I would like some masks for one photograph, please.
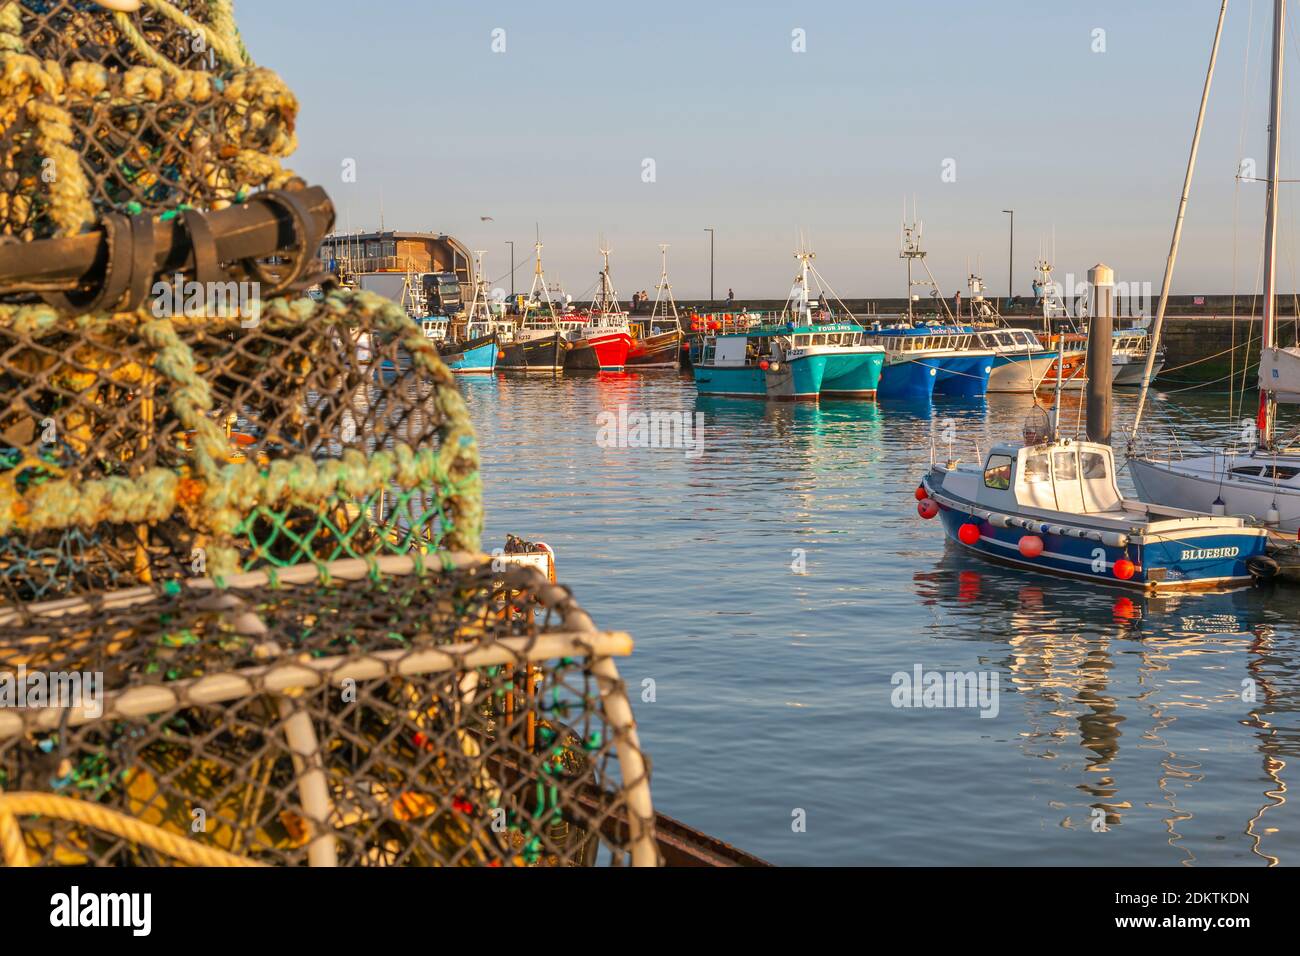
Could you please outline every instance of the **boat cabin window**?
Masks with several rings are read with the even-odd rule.
[[[1057,480],[1077,480],[1078,476],[1076,457],[1073,452],[1059,452],[1054,454],[1053,463]]]
[[[799,335],[794,337],[794,347],[806,347],[809,343],[809,335]]]
[[[1246,477],[1260,477],[1263,468],[1257,466],[1244,466],[1231,469],[1231,474]]]
[[[1271,476],[1277,480],[1282,481],[1289,481],[1300,473],[1300,469],[1284,467],[1275,467]]]
[[[1105,457],[1099,453],[1091,452],[1081,452],[1079,458],[1083,479],[1103,479],[1108,478]]]
[[[1012,465],[1012,458],[1004,455],[990,455],[984,474],[984,483],[986,487],[997,490],[1005,490],[1010,489]]]
[[[1051,472],[1048,454],[1027,455],[1025,462],[1024,481],[1029,483],[1051,482]]]

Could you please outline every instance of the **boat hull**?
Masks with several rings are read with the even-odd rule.
[[[1004,393],[1031,394],[1036,392],[1056,362],[1057,352],[1052,351],[996,355],[986,388],[989,393]]]
[[[887,361],[883,367],[878,389],[878,398],[885,399],[916,400],[928,401],[932,397],[938,370],[937,364],[932,360],[921,360]]]
[[[625,364],[630,368],[679,367],[681,358],[683,337],[682,332],[674,329],[668,332],[645,336],[632,341]]]
[[[505,343],[502,347],[503,355],[497,367],[504,370],[554,372],[564,369],[567,343],[560,331],[528,340]]]
[[[585,337],[573,343],[573,347],[567,354],[565,361],[565,369],[592,370],[620,370],[625,367],[632,342],[631,336],[624,332],[616,332]]]
[[[885,356],[882,350],[830,357],[823,375],[821,394],[825,396],[842,397],[874,397],[878,392]]]
[[[767,396],[779,400],[794,400],[815,401],[819,399],[829,358],[822,354],[813,354],[775,363],[764,373]]]
[[[1206,512],[1212,511],[1216,500],[1222,501],[1226,515],[1251,516],[1263,521],[1275,504],[1279,514],[1278,531],[1293,536],[1300,532],[1300,489],[1262,478],[1249,480],[1225,473],[1235,466],[1248,465],[1257,460],[1247,456],[1234,456],[1229,460],[1218,455],[1172,462],[1136,457],[1128,458],[1128,466],[1134,485],[1143,499],[1168,506]],[[1278,459],[1279,466],[1300,467],[1300,459]],[[1271,458],[1260,465],[1273,463]]]
[[[468,341],[451,344],[444,343],[439,346],[440,356],[450,371],[460,374],[481,373],[490,373],[495,370],[498,359],[499,348],[496,334],[492,333]]]
[[[1112,387],[1140,387],[1145,370],[1145,357],[1140,357],[1139,360],[1119,362],[1112,365]],[[1152,371],[1152,382],[1162,369],[1164,364],[1164,358],[1158,355]]]
[[[964,551],[990,561],[1050,575],[1088,580],[1106,586],[1150,592],[1217,588],[1244,585],[1254,581],[1247,562],[1266,553],[1267,535],[1262,529],[1221,530],[1217,529],[1132,537],[1124,546],[1079,536],[1090,527],[1056,519],[1034,522],[1031,528],[998,526],[988,519],[988,514],[959,499],[933,495],[946,536]],[[1043,551],[1035,558],[1026,558],[1020,551],[1020,539],[1031,534],[1042,539]],[[1116,576],[1115,563],[1123,558],[1134,563],[1136,571],[1127,581]],[[969,523],[979,528],[979,538],[970,545],[960,539],[960,528]]]
[[[767,397],[765,374],[758,366],[723,367],[695,365],[692,370],[698,393],[707,395],[756,398],[763,399]]]
[[[765,370],[757,365],[720,366],[696,365],[693,369],[693,374],[699,394],[725,396],[814,401],[819,399],[826,365],[826,356],[813,355],[775,363]]]
[[[965,355],[957,354],[932,360],[938,365],[938,373],[935,377],[934,389],[935,393],[951,396],[964,397],[977,397],[985,395],[995,359],[993,353]]]

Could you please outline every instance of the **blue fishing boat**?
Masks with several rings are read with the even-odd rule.
[[[866,331],[864,342],[882,347],[885,353],[878,394],[883,399],[928,400],[936,393],[964,397],[977,397],[985,394],[996,357],[993,349],[978,347],[973,327],[935,324],[915,325],[903,323],[886,327],[876,323]]]
[[[933,465],[918,490],[921,517],[940,517],[947,536],[981,558],[1041,572],[1149,591],[1223,587],[1252,582],[1252,561],[1266,556],[1267,530],[1239,519],[1153,505],[1124,498],[1117,487],[1112,449],[1108,445],[1065,438],[1021,446],[995,445],[982,463]]]

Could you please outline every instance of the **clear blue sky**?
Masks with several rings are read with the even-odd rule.
[[[508,272],[508,239],[521,259],[530,255],[535,223],[540,223],[548,275],[577,296],[595,280],[599,233],[613,246],[613,275],[621,294],[655,285],[659,242],[671,243],[669,266],[677,296],[691,299],[709,291],[708,225],[715,227],[718,295],[733,287],[738,297],[781,296],[789,289],[797,230],[810,235],[822,274],[842,296],[902,296],[905,276],[896,252],[903,197],[917,197],[933,270],[949,296],[977,262],[992,290],[1002,293],[1007,283],[1007,207],[1016,209],[1016,291],[1028,294],[1033,260],[1055,230],[1057,278],[1105,260],[1124,279],[1159,285],[1219,0],[960,0],[821,2],[490,2],[238,0],[239,23],[255,60],[282,73],[302,102],[294,169],[332,190],[342,227],[376,228],[382,197],[387,228],[446,231],[487,252],[490,279]],[[1256,158],[1263,176],[1271,2],[1234,0],[1229,10],[1174,292],[1249,292],[1257,288],[1263,186],[1233,181],[1240,157]],[[1281,287],[1295,287],[1295,206],[1289,186],[1282,205]],[[1291,30],[1288,94],[1300,87],[1300,49]],[[344,159],[356,159],[357,182],[340,182]],[[505,53],[492,52],[493,30],[505,30]],[[955,160],[956,182],[941,180],[945,159]],[[1284,137],[1283,176],[1295,176],[1286,148],[1294,136]],[[806,52],[791,51],[796,28],[806,35]],[[655,162],[655,182],[641,181],[646,158]],[[1105,52],[1093,52],[1095,29],[1105,30]],[[531,270],[522,268],[515,281],[526,289]]]

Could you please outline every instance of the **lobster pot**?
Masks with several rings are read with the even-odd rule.
[[[237,319],[120,316],[100,323],[54,315],[41,325],[28,320],[49,310],[33,305],[0,316],[0,391],[8,398],[0,413],[0,601],[30,601],[183,576],[227,576],[238,571],[444,547],[477,550],[479,525],[477,451],[464,404],[432,348],[400,307],[369,293],[335,292],[321,299],[277,299],[267,303],[254,326]]]
[[[559,866],[656,862],[647,769],[614,658],[630,651],[627,635],[598,631],[566,592],[529,567],[493,572],[491,562],[445,554],[436,573],[409,557],[332,562],[327,581],[316,564],[236,576],[221,590],[208,580],[111,592],[97,597],[0,610],[0,695],[24,686],[24,705],[0,708],[0,845],[6,865],[426,865]]]

